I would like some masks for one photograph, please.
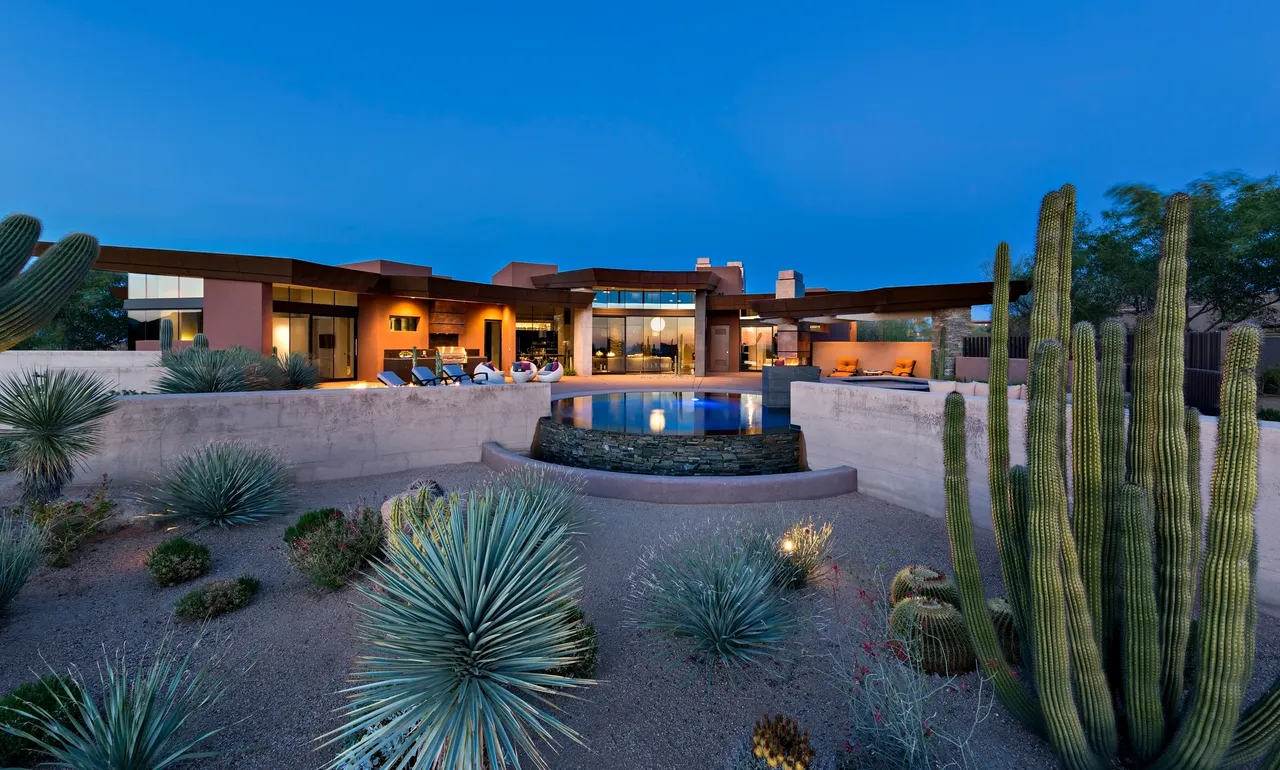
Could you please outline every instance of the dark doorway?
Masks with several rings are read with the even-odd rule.
[[[485,320],[484,358],[501,371],[504,365],[501,360],[502,342],[502,320]]]

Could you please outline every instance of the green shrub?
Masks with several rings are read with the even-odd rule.
[[[165,636],[145,664],[141,659],[132,668],[122,651],[98,663],[94,685],[87,684],[78,670],[72,669],[69,678],[48,689],[55,701],[47,705],[37,703],[16,707],[20,716],[35,723],[34,730],[0,723],[0,731],[29,740],[51,763],[47,766],[91,770],[159,770],[194,759],[210,757],[213,753],[192,751],[197,745],[218,732],[219,728],[192,735],[193,717],[216,704],[226,688],[214,672],[215,658],[196,666],[191,655],[201,645],[198,639],[181,658],[172,651]],[[180,732],[185,743],[173,745]]]
[[[260,391],[315,388],[320,382],[320,373],[312,359],[300,353],[294,353],[281,359],[271,354],[265,354],[242,347],[217,350],[194,346],[187,349],[164,357],[161,364],[164,371],[156,380],[155,390],[160,393],[198,393]]]
[[[784,532],[780,538],[768,538],[767,546],[773,558],[776,584],[782,587],[793,589],[801,589],[818,576],[830,560],[830,539],[833,527],[827,522],[818,527],[810,518],[807,522],[798,522]]]
[[[284,389],[312,389],[319,385],[321,378],[318,368],[311,357],[298,352],[294,352],[280,360],[280,366],[284,381]]]
[[[0,435],[0,472],[8,471],[12,467],[17,446],[14,440],[5,435]]]
[[[1275,421],[1280,421],[1280,409],[1270,408],[1263,408],[1258,410],[1258,420]]]
[[[44,530],[22,517],[7,513],[0,513],[0,614],[3,614],[9,603],[19,592],[32,573],[37,569],[45,549],[46,538]]]
[[[158,483],[151,501],[166,515],[199,518],[201,527],[213,524],[227,526],[254,522],[286,512],[292,492],[292,486],[287,469],[281,460],[270,451],[238,441],[225,441],[208,445],[180,457],[169,466]]]
[[[547,711],[547,696],[558,689],[579,687],[587,683],[550,672],[577,662],[582,653],[563,603],[578,593],[582,573],[567,526],[550,508],[530,509],[526,501],[510,493],[491,495],[472,492],[465,501],[452,497],[449,519],[437,534],[410,517],[410,534],[392,528],[385,562],[374,562],[372,581],[358,586],[365,599],[356,604],[361,640],[373,652],[360,656],[345,711],[349,721],[327,736],[330,744],[346,744],[329,768],[366,767],[380,755],[393,767],[405,767],[410,756],[417,756],[420,766],[480,770],[498,756],[511,768],[523,754],[527,764],[544,767],[537,746],[557,734],[578,741],[577,734]]]
[[[521,497],[529,509],[548,509],[572,528],[580,524],[582,500],[580,479],[559,473],[549,473],[541,469],[521,467],[498,474],[489,482],[487,494],[498,494],[505,492]]]
[[[336,510],[318,521],[313,520],[304,524],[304,519],[316,511],[305,515],[289,530],[296,530],[298,535],[287,543],[287,555],[292,566],[307,575],[313,584],[331,590],[337,590],[344,586],[351,577],[382,551],[383,539],[383,525],[380,512],[365,505],[350,516]]]
[[[1280,365],[1275,365],[1265,368],[1260,376],[1261,386],[1263,394],[1268,395],[1276,395],[1280,394]]]
[[[36,706],[54,717],[58,723],[65,726],[79,713],[76,702],[78,687],[74,679],[50,675],[37,680],[20,685],[0,700],[0,767],[33,767],[49,758],[34,741],[9,731],[5,727],[47,738],[48,732],[42,729],[40,719],[21,715],[20,711],[33,713]],[[65,697],[68,692],[74,697]]]
[[[100,444],[101,420],[116,409],[117,403],[104,380],[84,371],[57,370],[46,372],[27,372],[0,380],[0,424],[11,426],[6,436],[12,443],[11,464],[21,474],[24,499],[34,501],[52,501],[60,495],[62,487],[73,479],[76,465],[95,452]]]
[[[198,587],[185,594],[175,605],[175,614],[181,619],[193,621],[203,621],[247,606],[260,588],[260,581],[251,576],[246,575],[232,580],[215,580]]]
[[[33,523],[45,530],[47,562],[51,567],[62,568],[70,565],[72,555],[86,539],[96,533],[101,525],[111,517],[117,507],[116,503],[108,498],[108,486],[105,476],[103,482],[88,501],[66,500],[32,503],[27,506],[27,514]]]
[[[320,526],[330,519],[343,516],[341,509],[330,507],[309,511],[301,515],[295,523],[286,528],[283,536],[284,542],[288,545]]]
[[[573,663],[560,667],[553,672],[557,675],[574,679],[594,680],[598,663],[599,651],[598,635],[594,625],[586,620],[579,603],[570,603],[566,613],[569,624],[575,629],[574,642],[580,651],[579,656]]]
[[[148,554],[146,564],[159,586],[171,586],[203,576],[208,572],[211,566],[211,551],[205,546],[177,536],[165,540]]]

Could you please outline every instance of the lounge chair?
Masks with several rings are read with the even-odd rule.
[[[510,375],[513,382],[520,384],[529,382],[535,375],[536,369],[533,363],[526,361],[519,361],[512,364],[510,370]]]
[[[916,361],[913,359],[896,359],[891,372],[891,376],[900,377],[912,377]]]
[[[558,361],[551,361],[537,372],[537,381],[545,383],[551,383],[559,381],[564,374],[564,368]]]
[[[837,368],[832,372],[832,376],[837,377],[855,376],[858,372],[859,357],[843,357],[838,359]]]
[[[377,380],[389,388],[394,388],[403,387],[409,385],[395,373],[391,371],[382,371],[377,376]]]
[[[482,380],[487,384],[501,384],[505,383],[505,378],[502,372],[495,367],[489,362],[482,362],[475,367],[473,376],[483,375]]]
[[[483,384],[488,375],[481,373],[478,380],[475,376],[467,374],[460,364],[445,364],[442,368],[442,372],[441,379],[443,384],[453,384],[464,385]]]
[[[429,367],[423,366],[417,366],[410,370],[411,379],[414,384],[420,386],[433,386],[441,384],[441,381]]]

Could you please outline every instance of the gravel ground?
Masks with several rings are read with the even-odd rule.
[[[598,629],[601,649],[598,685],[577,700],[561,699],[565,720],[588,745],[565,744],[546,756],[555,770],[668,770],[676,768],[719,770],[730,747],[746,737],[754,720],[767,711],[795,716],[827,755],[844,749],[847,719],[831,673],[832,640],[862,615],[852,575],[869,575],[877,562],[894,569],[908,563],[950,564],[943,522],[855,493],[838,498],[785,504],[669,506],[596,499],[586,501],[591,522],[584,540],[584,612]],[[202,718],[202,725],[231,725],[208,742],[221,756],[197,763],[200,768],[302,769],[319,767],[333,754],[327,749],[316,751],[315,737],[336,727],[347,673],[356,655],[354,591],[320,594],[289,567],[279,546],[289,517],[261,525],[199,532],[191,537],[212,548],[214,578],[252,573],[262,580],[262,590],[251,605],[210,624],[232,660],[254,659],[247,674],[236,668],[226,697]],[[839,580],[830,573],[818,588],[797,599],[798,614],[807,619],[794,635],[786,654],[759,672],[707,681],[682,661],[682,648],[627,625],[630,576],[645,549],[667,535],[694,536],[699,532],[757,523],[784,525],[809,516],[834,523]],[[171,533],[133,526],[84,546],[69,569],[40,569],[0,622],[0,692],[32,677],[33,670],[79,664],[89,674],[103,647],[139,650],[172,628],[180,641],[193,637],[194,629],[170,621],[173,602],[190,587],[157,588],[142,563],[147,551]],[[972,741],[983,768],[1053,767],[1048,748],[1013,723],[997,704]],[[424,474],[416,472],[311,485],[302,490],[298,509],[382,500]],[[966,691],[939,697],[936,727],[957,729],[973,716],[976,675],[968,676]],[[1255,685],[1272,681],[1278,668],[1275,619],[1261,619]],[[488,475],[482,465],[470,464],[432,468],[429,475],[449,490],[465,489]],[[991,536],[977,533],[991,595],[998,570]]]

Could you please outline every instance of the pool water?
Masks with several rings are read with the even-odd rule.
[[[579,428],[631,434],[674,435],[713,435],[783,433],[790,430],[789,409],[764,408],[761,394],[742,394],[707,392],[664,392],[605,393],[553,400],[551,418],[554,422]]]

